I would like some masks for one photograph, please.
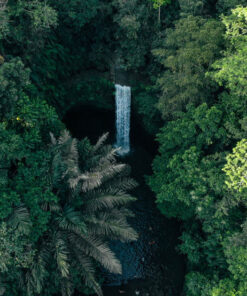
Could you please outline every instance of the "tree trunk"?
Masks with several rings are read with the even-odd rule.
[[[160,25],[161,13],[161,6],[159,6],[158,13],[158,22]]]

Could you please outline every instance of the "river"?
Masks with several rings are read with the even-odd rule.
[[[115,275],[102,270],[103,275],[105,280],[103,286],[104,296],[133,296],[137,295],[142,296],[177,296],[181,295],[183,285],[185,269],[184,258],[176,252],[176,247],[179,243],[180,225],[176,220],[170,220],[161,215],[155,204],[155,197],[146,184],[144,176],[152,174],[151,165],[156,149],[153,139],[148,136],[138,124],[136,119],[132,116],[131,141],[131,152],[126,156],[120,160],[130,165],[132,169],[131,175],[139,184],[132,194],[137,197],[137,201],[133,203],[131,207],[136,216],[128,221],[139,234],[138,241],[125,244],[120,242],[112,242],[111,247],[116,253],[121,262],[123,267],[123,271],[122,275]],[[115,122],[114,113],[81,106],[77,106],[68,112],[64,119],[67,128],[71,131],[72,135],[80,139],[86,136],[93,142],[106,131],[110,131],[110,140],[113,144],[115,140]]]

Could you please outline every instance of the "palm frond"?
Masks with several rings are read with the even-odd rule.
[[[118,209],[111,210],[111,214],[113,214],[114,212],[115,216],[121,215],[125,217],[125,218],[129,217],[133,217],[131,218],[135,217],[135,214],[129,209],[125,207],[122,207]]]
[[[52,145],[56,145],[57,143],[57,141],[53,133],[49,132],[49,133],[51,140]]]
[[[64,153],[63,160],[66,167],[66,170],[63,177],[69,176],[76,176],[80,175],[80,171],[78,163],[78,157],[77,142],[75,139],[71,139],[68,144],[66,148],[63,152]]]
[[[106,167],[96,167],[93,172],[89,172],[86,174],[84,175],[87,175],[87,179],[85,179],[83,183],[81,188],[83,192],[88,192],[86,191],[92,190],[101,186],[104,181],[108,179],[112,178],[119,173],[125,168],[125,164],[111,164],[113,165],[109,165]]]
[[[113,192],[116,194],[119,192],[126,192],[132,190],[138,186],[138,184],[134,179],[127,177],[123,177],[121,178],[116,179],[118,180],[111,181],[108,185],[107,183],[107,188],[109,192]]]
[[[83,182],[81,187],[81,191],[86,192],[94,189],[100,186],[102,183],[103,176],[102,175],[100,172],[94,171],[96,172],[88,173],[87,172],[87,177]]]
[[[99,160],[99,166],[102,166],[111,164],[116,162],[116,157],[118,149],[117,148],[113,149],[110,145],[103,148],[102,149],[102,154],[99,156],[101,156]]]
[[[63,130],[58,140],[58,144],[62,145],[68,142],[71,138],[70,134],[68,130]]]
[[[117,274],[121,274],[122,270],[122,269],[121,265],[119,261],[115,256],[115,255],[110,249],[108,245],[98,237],[93,236],[89,235],[83,235],[80,237],[73,234],[72,235],[71,233],[70,238],[79,250],[80,250],[85,254],[93,258],[109,271]]]
[[[61,211],[61,207],[60,205],[53,202],[43,202],[41,206],[42,210],[52,212],[59,212]]]
[[[70,231],[74,232],[79,235],[83,233],[85,234],[86,232],[86,225],[82,216],[80,212],[79,211],[75,211],[72,207],[68,206],[67,205],[64,209],[63,213],[54,220],[57,221],[59,228],[65,231]]]
[[[67,173],[78,175],[80,172],[78,164],[78,155],[77,144],[77,140],[71,138],[67,144],[67,146],[64,152],[64,163],[66,164],[67,168]]]
[[[100,215],[92,217],[88,219],[89,226],[88,227],[88,233],[95,236],[104,236],[111,239],[117,240],[117,239],[123,242],[137,241],[138,235],[134,230],[127,222],[125,217],[123,216],[114,217],[109,213],[101,213]]]
[[[18,229],[18,231],[24,234],[28,234],[30,231],[32,224],[31,222],[29,213],[27,209],[24,205],[21,204],[21,205],[15,207],[13,212],[11,216],[10,216],[8,220],[8,224],[15,229]]]
[[[51,171],[51,177],[52,185],[53,189],[54,187],[56,188],[59,183],[60,183],[63,178],[64,172],[66,171],[66,167],[62,160],[62,157],[60,153],[55,153],[55,154],[52,160]]]
[[[48,263],[49,257],[49,253],[46,247],[42,247],[38,255],[33,262],[31,266],[29,271],[26,274],[26,279],[27,295],[30,296],[34,294],[40,294],[42,291],[44,284],[45,279],[47,275],[47,271],[46,268]]]
[[[80,181],[85,181],[89,179],[89,176],[86,174],[79,174],[81,175],[74,176],[69,178],[68,181],[68,182],[70,189],[75,190],[77,186],[78,186]]]
[[[112,209],[112,208],[128,204],[130,202],[132,202],[136,200],[137,199],[127,194],[122,194],[124,195],[107,195],[97,196],[86,201],[84,205],[84,212],[95,213],[93,212],[99,211],[103,209]]]
[[[105,180],[112,178],[123,171],[125,169],[126,165],[124,164],[112,164],[102,168],[100,167],[97,168],[100,172],[102,176],[104,179]]]
[[[69,251],[66,243],[64,239],[64,235],[60,232],[57,232],[54,237],[55,251],[55,256],[58,268],[63,278],[69,278],[69,271],[70,267],[69,258]]]
[[[61,282],[61,292],[62,296],[72,296],[74,291],[73,285],[72,284],[69,280],[65,279],[62,279]]]
[[[109,135],[108,131],[107,133],[103,134],[98,140],[97,142],[93,147],[93,151],[94,153],[100,149],[103,145],[107,139]]]
[[[100,286],[96,280],[94,275],[95,273],[95,266],[91,259],[87,256],[83,255],[83,253],[78,251],[76,247],[72,248],[75,252],[76,257],[80,264],[80,270],[83,277],[85,283],[88,287],[93,289],[95,293],[99,296],[103,296],[103,293]]]

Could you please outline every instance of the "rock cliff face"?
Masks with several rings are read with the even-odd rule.
[[[114,57],[111,61],[109,65],[110,67],[110,77],[111,81],[115,84],[132,86],[137,85],[140,81],[144,82],[146,80],[145,79],[141,73],[134,72],[127,69],[122,58],[118,57]]]
[[[110,73],[111,79],[115,84],[124,85],[129,85],[130,81],[129,76],[132,74],[125,70],[125,68],[121,62],[122,61],[118,58],[116,58],[114,62],[113,61],[110,67]]]

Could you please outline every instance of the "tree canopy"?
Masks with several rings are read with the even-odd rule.
[[[65,129],[64,114],[74,106],[93,107],[114,112],[114,81],[132,86],[133,121],[157,141],[158,148],[152,165],[153,173],[145,179],[155,194],[157,205],[162,214],[181,222],[181,233],[177,250],[186,257],[184,296],[247,296],[247,201],[246,197],[247,177],[247,73],[247,8],[244,0],[79,0],[44,1],[40,0],[2,0],[0,4],[0,254],[0,296],[72,295],[74,291],[102,295],[100,265],[112,272],[121,273],[121,264],[109,246],[111,239],[125,242],[137,240],[137,234],[127,222],[133,213],[127,207],[134,199],[129,192],[137,185],[129,176],[128,166],[120,162],[112,146],[104,145],[106,134],[94,145],[86,138],[77,140]]]

